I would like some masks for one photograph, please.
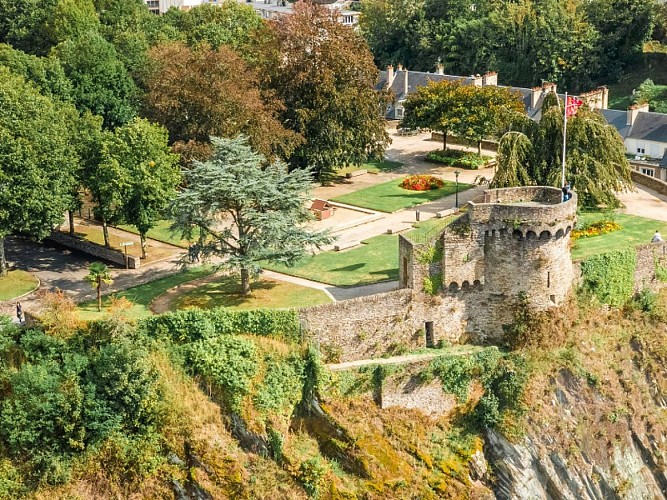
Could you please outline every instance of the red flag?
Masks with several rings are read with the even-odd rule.
[[[575,115],[578,109],[583,103],[583,101],[574,97],[567,96],[566,113],[566,117],[568,118]]]

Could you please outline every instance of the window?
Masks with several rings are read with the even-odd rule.
[[[396,111],[396,118],[403,118],[403,108],[398,108],[397,106]]]
[[[146,3],[147,7],[150,12],[155,14],[159,14],[159,0],[147,0]]]
[[[640,142],[638,141],[636,145],[636,152],[639,154],[645,154],[646,150],[646,147],[644,142]]]
[[[354,22],[354,17],[351,15],[344,15],[343,18],[343,24],[353,24]]]
[[[641,167],[641,173],[647,175],[654,177],[655,176],[655,172],[654,169],[650,168]]]

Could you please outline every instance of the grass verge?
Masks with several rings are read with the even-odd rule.
[[[321,290],[305,287],[291,283],[261,278],[251,283],[252,293],[248,298],[238,293],[240,286],[237,276],[221,276],[213,280],[177,296],[170,304],[170,310],[182,309],[190,307],[197,307],[205,309],[220,307],[225,307],[236,310],[267,308],[299,308],[332,302],[329,296]]]
[[[5,301],[14,299],[35,290],[39,285],[39,280],[34,276],[26,271],[18,270],[9,271],[8,275],[4,277],[0,277],[0,301]]]
[[[78,305],[79,317],[83,320],[94,320],[104,318],[108,313],[107,308],[112,304],[112,296],[119,299],[124,297],[132,304],[125,314],[129,319],[138,319],[152,314],[149,308],[150,303],[157,297],[173,287],[211,274],[215,271],[210,266],[199,266],[201,267],[190,268],[160,279],[119,292],[110,296],[103,297],[103,312],[97,312],[97,304],[95,300],[84,302]]]
[[[412,191],[399,187],[403,179],[396,179],[391,181],[373,186],[350,193],[333,198],[332,201],[389,213],[452,195],[456,192],[456,182],[444,181],[444,185],[441,189],[426,191]],[[462,192],[473,187],[471,184],[458,183],[458,191]]]
[[[266,264],[264,268],[279,272],[341,287],[365,285],[398,279],[398,235],[381,235],[362,241],[363,245],[340,252],[329,251],[309,256],[292,267],[274,264]],[[406,234],[413,238],[417,239],[434,234],[441,229],[453,219],[441,219],[433,218],[416,224],[415,228]]]
[[[577,239],[572,251],[572,260],[582,260],[594,255],[607,252],[622,250],[650,242],[655,230],[659,230],[663,234],[667,234],[667,223],[650,219],[627,214],[598,212],[578,214],[578,225],[583,225],[606,219],[611,219],[623,226],[620,230],[597,236]]]
[[[184,248],[188,248],[188,242],[182,239],[170,230],[170,227],[173,221],[165,220],[160,220],[147,234],[148,238]],[[133,225],[117,225],[118,228],[134,234],[139,234],[138,230]]]

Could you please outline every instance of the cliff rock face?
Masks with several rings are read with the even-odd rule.
[[[647,420],[643,415],[643,411],[653,411],[658,414],[666,412],[666,408],[646,402],[648,408],[632,408],[628,413],[619,409],[618,403],[603,397],[587,384],[579,384],[567,371],[551,381],[554,396],[542,409],[538,406],[537,411],[542,413],[542,419],[531,419],[529,432],[517,443],[512,443],[495,431],[487,431],[485,438],[484,452],[493,472],[495,482],[493,488],[498,499],[569,499],[573,500],[646,499],[667,499],[667,434],[659,424]],[[546,406],[550,411],[545,417],[544,412]]]

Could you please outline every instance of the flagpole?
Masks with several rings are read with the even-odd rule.
[[[566,148],[567,126],[567,121],[568,95],[566,91],[565,95],[564,106],[564,110],[563,137],[562,160],[562,170],[561,187],[564,187],[566,184],[565,179],[566,157]]]

